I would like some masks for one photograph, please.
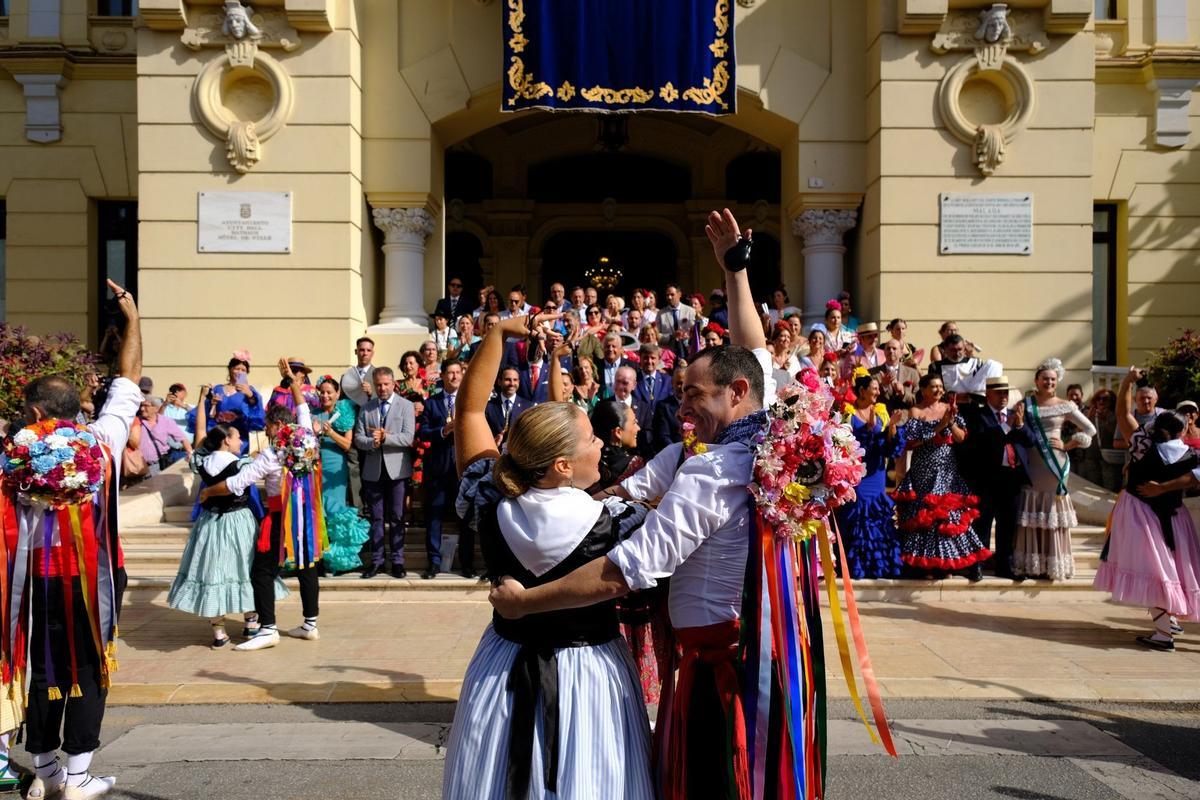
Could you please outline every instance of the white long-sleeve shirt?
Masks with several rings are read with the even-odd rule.
[[[282,492],[282,466],[273,447],[269,446],[262,450],[252,463],[233,476],[226,480],[226,487],[234,494],[239,496],[258,480],[263,479],[267,497],[279,496]],[[298,403],[297,408],[297,425],[307,429],[312,429],[312,417],[307,403]]]
[[[659,579],[672,576],[668,607],[674,627],[694,627],[738,619],[754,504],[748,488],[753,476],[754,450],[747,444],[708,445],[708,451],[679,463],[683,445],[679,442],[664,449],[642,469],[620,484],[636,500],[662,499],[657,508],[649,513],[642,527],[607,554],[633,590],[654,587]],[[762,349],[753,351],[764,372],[765,403],[774,401],[775,391],[770,353]]]

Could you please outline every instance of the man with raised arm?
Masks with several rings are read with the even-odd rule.
[[[509,578],[492,591],[490,599],[502,616],[516,618],[531,613],[584,606],[650,587],[670,575],[669,613],[684,654],[679,664],[678,687],[660,710],[658,724],[663,796],[671,799],[701,795],[716,798],[748,796],[750,779],[744,733],[729,740],[724,731],[741,726],[739,673],[736,662],[742,592],[751,535],[752,501],[748,488],[752,478],[755,440],[765,427],[764,401],[775,396],[771,359],[744,269],[749,260],[750,230],[742,234],[730,210],[710,213],[706,232],[726,273],[732,345],[702,349],[686,370],[679,416],[694,426],[695,438],[706,446],[687,453],[683,443],[669,445],[636,474],[604,493],[645,501],[662,498],[640,529],[610,552],[558,580],[528,590]]]

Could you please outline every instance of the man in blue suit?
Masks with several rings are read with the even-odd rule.
[[[972,526],[985,547],[990,547],[992,522],[996,528],[996,544],[993,559],[995,575],[1016,580],[1010,564],[1016,529],[1021,488],[1029,482],[1026,465],[1026,447],[1032,445],[1033,440],[1024,424],[1024,405],[1019,403],[1010,409],[1008,405],[1009,389],[1007,376],[1000,376],[986,380],[986,404],[962,406],[968,432],[965,449],[961,451],[960,466],[979,499],[980,515]],[[971,577],[976,580],[980,572],[976,571]]]
[[[457,482],[453,430],[454,408],[463,374],[462,364],[455,360],[446,360],[441,365],[442,392],[430,396],[418,421],[418,437],[428,444],[423,459],[424,504],[426,513],[426,546],[429,565],[422,574],[422,579],[431,579],[441,571],[441,543],[443,520],[448,508],[453,513]],[[461,563],[465,566],[473,559],[473,537],[467,536],[468,542],[460,538]]]
[[[652,344],[643,344],[639,351],[640,365],[637,385],[634,391],[634,398],[649,407],[651,415],[659,402],[670,396],[672,392],[672,379],[659,369],[661,362],[661,351],[658,345]]]
[[[545,403],[549,398],[549,380],[550,370],[553,360],[550,355],[563,341],[562,334],[551,330],[548,335],[544,332],[528,340],[527,347],[528,359],[526,363],[519,367],[520,384],[518,392],[521,397],[533,404]],[[560,366],[570,367],[570,358],[560,359]]]
[[[677,415],[681,404],[686,367],[676,367],[671,377],[673,391],[669,396],[658,402],[652,414],[652,421],[650,435],[650,453],[656,455],[668,446],[682,440],[680,422]]]
[[[518,392],[521,381],[520,371],[512,367],[504,367],[497,382],[496,391],[485,406],[485,417],[499,448],[502,442],[502,435],[520,416],[526,410],[533,407],[533,403],[520,396]]]

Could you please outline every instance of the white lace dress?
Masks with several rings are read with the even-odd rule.
[[[1065,482],[1070,465],[1067,453],[1060,449],[1049,450],[1057,465],[1048,464],[1042,447],[1030,447],[1027,461],[1030,484],[1022,489],[1018,527],[1014,544],[1013,567],[1014,574],[1034,577],[1045,576],[1052,580],[1064,580],[1074,576],[1074,564],[1071,546],[1071,530],[1077,523],[1077,517],[1069,494],[1065,493]],[[1073,437],[1086,448],[1097,431],[1090,420],[1082,414],[1074,403],[1069,401],[1054,405],[1038,407],[1037,412],[1047,438],[1060,446],[1063,423],[1070,422],[1080,431]],[[1025,420],[1027,426],[1037,425],[1027,406]],[[1060,474],[1063,490],[1060,494]]]

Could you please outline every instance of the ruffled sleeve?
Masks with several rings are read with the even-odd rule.
[[[471,530],[480,531],[482,522],[486,516],[494,513],[496,507],[504,497],[498,486],[492,480],[492,470],[496,459],[486,458],[472,463],[461,476],[458,495],[456,499],[455,510]]]
[[[334,409],[334,414],[337,418],[332,422],[332,427],[334,431],[340,434],[346,433],[353,429],[356,419],[357,410],[353,402],[344,398],[338,401]]]

